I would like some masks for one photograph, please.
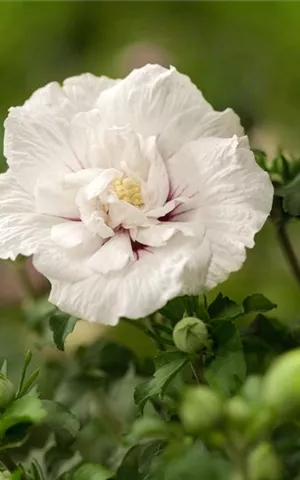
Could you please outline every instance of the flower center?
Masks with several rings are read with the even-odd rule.
[[[141,186],[139,181],[129,177],[121,178],[114,181],[112,185],[114,190],[116,193],[119,199],[131,204],[135,206],[140,208],[144,206],[142,198],[141,190]]]

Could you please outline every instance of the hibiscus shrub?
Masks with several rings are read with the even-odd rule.
[[[189,79],[173,69],[146,65],[119,81],[87,74],[66,80],[62,86],[52,83],[37,91],[23,106],[11,109],[5,125],[5,153],[10,170],[0,177],[0,257],[13,260],[19,255],[18,270],[25,256],[33,255],[34,266],[51,281],[50,299],[27,296],[23,311],[24,320],[34,332],[42,352],[40,369],[31,369],[32,353],[27,353],[17,386],[10,380],[9,367],[4,361],[0,374],[0,479],[48,480],[299,480],[300,392],[300,323],[285,326],[276,315],[276,304],[258,292],[252,292],[239,304],[221,293],[209,301],[206,293],[242,266],[247,249],[254,246],[254,236],[269,216],[293,274],[300,284],[300,267],[287,233],[286,224],[300,216],[300,159],[286,159],[281,153],[270,162],[263,152],[252,152],[236,115],[230,109],[216,113]],[[79,319],[110,325],[120,324],[147,352],[112,338],[104,326],[101,336],[67,354],[63,351]]]

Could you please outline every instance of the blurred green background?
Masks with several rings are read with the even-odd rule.
[[[240,115],[254,146],[264,148],[272,155],[280,145],[288,152],[300,153],[300,3],[294,2],[150,2],[90,2],[78,1],[30,2],[0,2],[0,118],[2,124],[10,106],[21,104],[37,88],[53,80],[61,81],[66,77],[87,71],[117,77],[125,76],[132,68],[148,63],[172,64],[192,78],[217,110],[231,106]],[[240,272],[233,274],[222,290],[237,300],[252,292],[262,292],[279,305],[277,316],[284,321],[292,321],[298,318],[300,303],[299,289],[287,268],[277,244],[271,224],[258,235],[256,248],[249,253],[247,262]],[[19,306],[22,297],[22,287],[11,268],[2,264],[0,292],[1,311],[0,320],[0,360],[6,356],[14,367],[18,365],[23,351],[33,342]],[[292,238],[300,257],[299,228],[297,224],[291,226]],[[29,267],[27,273],[37,289],[44,289],[41,281]],[[5,170],[5,162],[2,157],[0,169]]]

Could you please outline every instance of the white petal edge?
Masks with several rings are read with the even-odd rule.
[[[262,227],[271,211],[273,196],[273,187],[268,175],[256,163],[253,153],[247,148],[241,147],[237,136],[230,139],[205,138],[189,143],[169,160],[168,166],[172,182],[176,184],[190,179],[189,185],[190,193],[198,188],[198,193],[195,198],[194,211],[189,221],[201,222],[206,232],[205,237],[209,242],[212,254],[210,265],[205,280],[205,288],[210,289],[225,280],[231,272],[238,270],[242,265],[246,257],[246,248],[253,248],[255,235]]]
[[[97,274],[83,281],[74,283],[51,281],[52,288],[49,300],[63,310],[92,322],[114,325],[118,323],[120,317],[137,318],[143,317],[164,306],[167,301],[181,293],[184,285],[185,269],[197,247],[197,243],[193,240],[184,238],[179,234],[170,241],[167,246],[140,253],[139,260],[130,264],[121,271],[106,275]]]
[[[173,67],[167,69],[158,65],[146,65],[134,70],[116,85],[102,93],[97,103],[99,109],[108,126],[113,127],[117,126],[121,127],[128,124],[137,132],[146,137],[159,134],[172,119],[176,115],[184,112],[197,105],[204,115],[213,110],[198,89],[187,76],[180,73]]]
[[[15,259],[20,254],[28,256],[36,252],[45,242],[50,236],[50,232],[53,225],[59,222],[57,218],[36,213],[33,200],[23,188],[19,185],[11,171],[9,170],[5,173],[0,175],[0,257],[4,259]]]

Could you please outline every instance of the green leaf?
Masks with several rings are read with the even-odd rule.
[[[77,318],[68,315],[63,313],[56,313],[51,316],[49,321],[51,329],[53,333],[53,339],[55,344],[59,350],[64,350],[64,343],[66,338],[73,330],[77,321]]]
[[[136,360],[133,352],[127,348],[123,346],[113,342],[101,339],[85,347],[80,347],[76,354],[76,358],[83,372],[86,374],[93,371],[100,373],[110,381],[112,381],[125,375],[130,365]]]
[[[116,480],[143,480],[144,476],[140,473],[139,468],[141,447],[138,445],[131,448],[126,454],[123,459],[121,464],[118,469],[116,475]]]
[[[207,308],[207,300],[205,295],[202,295],[198,297],[198,299],[197,304],[195,312],[199,319],[203,320],[205,322],[209,322],[210,318]]]
[[[276,189],[276,195],[282,197],[283,197],[283,207],[284,211],[293,216],[300,216],[300,173],[288,184],[282,187]]]
[[[19,397],[22,390],[26,375],[27,370],[31,362],[33,356],[31,351],[29,350],[26,355],[24,364],[18,389],[18,394],[17,392],[16,397]]]
[[[235,326],[232,322],[225,322],[220,324],[214,332],[214,336],[216,344],[215,357],[204,369],[204,375],[209,385],[227,395],[234,393],[244,381],[246,376],[246,367],[242,344],[237,330]]]
[[[244,313],[243,307],[237,304],[233,301],[227,297],[222,295],[222,293],[219,293],[215,300],[209,305],[208,312],[211,319],[218,320],[232,319],[236,318]]]
[[[145,445],[139,444],[132,447],[128,450],[124,456],[120,466],[117,470],[115,478],[117,480],[144,480],[145,478],[149,478],[148,474],[149,474],[151,464],[153,459],[161,452],[162,448],[163,442],[159,441],[153,441]]]
[[[42,401],[37,398],[32,396],[23,396],[25,397],[19,398],[12,403],[2,415],[0,419],[0,436],[3,436],[9,429],[15,425],[23,423],[29,424],[38,424],[45,420],[46,412],[42,405]]]
[[[160,308],[160,313],[164,316],[175,322],[179,321],[183,316],[186,309],[186,306],[185,297],[178,297],[171,300],[161,309]]]
[[[299,216],[300,214],[300,191],[287,195],[283,200],[283,208],[285,212],[292,216]]]
[[[267,156],[265,152],[261,150],[257,149],[252,149],[253,152],[255,156],[255,158],[257,162],[264,170],[268,171],[267,164]]]
[[[244,311],[245,313],[258,312],[266,312],[271,310],[277,307],[277,305],[273,303],[264,296],[265,295],[259,294],[252,294],[245,299],[243,303]]]
[[[164,392],[171,381],[176,376],[189,360],[189,358],[185,353],[177,351],[171,351],[160,355],[154,360],[156,368],[153,378],[137,386],[134,395],[136,404],[143,410],[144,406],[148,399],[156,395],[163,396]]]
[[[137,442],[141,440],[165,439],[169,438],[175,431],[176,433],[180,432],[180,428],[177,428],[178,424],[173,424],[169,422],[165,422],[159,417],[142,416],[142,417],[136,419],[132,426],[130,436]]]
[[[11,476],[10,480],[21,480],[23,477],[23,473],[22,471],[18,469],[19,470],[17,470],[12,473],[11,472]]]
[[[47,325],[47,321],[49,320],[50,315],[57,311],[57,307],[48,301],[48,294],[46,297],[37,299],[33,304],[25,305],[24,308],[24,316],[27,323],[30,328],[38,332],[38,333],[42,333]]]
[[[167,448],[167,451],[155,459],[152,463],[150,474],[146,479],[153,480],[228,480],[231,476],[229,463],[218,453],[207,450],[203,443],[197,441],[193,444],[185,444],[181,441],[171,443]]]
[[[72,477],[73,480],[106,480],[111,478],[115,475],[112,472],[105,467],[99,464],[95,464],[89,463],[91,464],[85,464],[80,467],[77,471],[75,471]]]
[[[42,400],[42,405],[44,409],[47,413],[47,416],[45,420],[45,424],[49,427],[51,431],[55,433],[57,443],[61,446],[66,447],[73,443],[75,439],[80,428],[80,424],[75,415],[70,412],[66,407],[54,401],[46,400]]]
[[[33,460],[31,464],[32,478],[32,480],[44,480],[44,477],[42,469],[39,464],[36,460]]]
[[[39,374],[40,370],[38,367],[23,384],[23,385],[18,395],[20,397],[26,395],[29,391],[33,385]]]

